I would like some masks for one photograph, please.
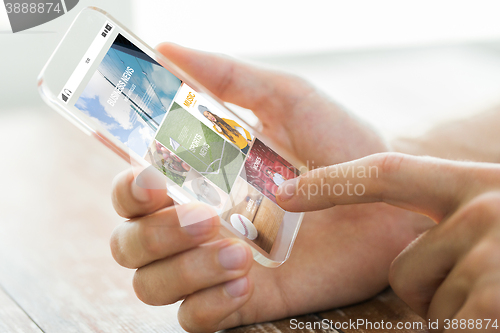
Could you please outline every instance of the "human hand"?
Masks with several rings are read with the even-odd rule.
[[[233,239],[220,240],[217,236],[219,224],[217,217],[210,218],[205,206],[198,204],[186,205],[179,216],[188,220],[187,212],[207,218],[203,226],[181,227],[171,200],[161,191],[138,188],[131,172],[119,175],[115,182],[113,196],[116,209],[122,216],[133,219],[117,227],[111,239],[111,248],[116,261],[125,267],[137,268],[134,280],[134,287],[139,298],[148,304],[161,305],[183,300],[179,313],[179,322],[188,331],[212,331],[235,326],[270,320],[347,304],[362,300],[375,294],[386,286],[389,264],[398,253],[427,226],[426,220],[418,221],[413,219],[416,215],[382,204],[378,204],[341,208],[306,214],[289,260],[279,268],[271,269],[263,267],[253,262],[248,245]],[[223,100],[253,110],[262,123],[263,133],[307,164],[318,166],[342,162],[388,149],[376,133],[340,108],[306,82],[291,75],[260,69],[223,57],[191,50],[169,44],[162,44],[158,49],[168,58]],[[229,252],[221,250],[231,245],[237,246]]]
[[[424,233],[407,247],[392,263],[390,273],[390,283],[395,292],[422,317],[429,320],[432,328],[439,332],[445,331],[480,330],[497,332],[500,319],[500,166],[496,164],[448,161],[435,158],[415,157],[403,154],[385,153],[370,156],[354,161],[315,170],[283,184],[279,189],[278,202],[283,208],[293,211],[305,211],[323,209],[338,205],[361,203],[383,202],[430,216],[439,224]],[[371,168],[373,177],[356,178],[357,173]],[[351,185],[351,195],[341,189],[348,181]],[[323,195],[310,195],[321,186],[324,191]],[[352,173],[345,170],[357,170],[353,177]],[[354,191],[358,185],[358,196]]]

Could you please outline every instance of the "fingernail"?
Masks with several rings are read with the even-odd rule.
[[[231,296],[235,298],[240,297],[244,295],[248,292],[249,286],[248,279],[247,277],[242,277],[232,281],[226,282],[225,287],[227,293]]]
[[[279,198],[282,202],[290,200],[296,193],[299,182],[299,177],[297,177],[290,180],[288,180],[283,183],[279,186],[278,193]]]
[[[134,198],[138,201],[142,202],[146,202],[150,200],[150,195],[148,190],[137,185],[135,180],[133,180],[131,184],[131,191]]]
[[[247,252],[242,244],[237,243],[223,248],[219,252],[218,256],[220,264],[226,269],[229,270],[237,269],[242,267],[246,264],[247,260]]]
[[[181,225],[188,234],[193,237],[198,236],[209,233],[213,229],[212,216],[211,211],[203,207],[199,207],[189,210],[188,212],[179,216],[179,221]]]

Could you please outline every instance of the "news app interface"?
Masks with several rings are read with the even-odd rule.
[[[285,212],[276,203],[276,193],[280,183],[299,175],[299,171],[253,135],[251,131],[242,126],[226,112],[217,108],[201,95],[176,77],[119,33],[75,103],[76,107],[139,155],[153,165],[194,199],[212,206],[224,220],[238,232],[250,239],[264,251],[270,253],[285,218],[297,218],[297,214]]]

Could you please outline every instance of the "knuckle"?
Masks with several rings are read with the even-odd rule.
[[[398,256],[392,263],[390,266],[389,271],[388,280],[389,278],[389,283],[391,287],[398,296],[404,300],[404,294],[407,289],[405,288],[406,286],[404,280],[400,278],[401,274],[400,275],[401,269],[401,261]]]
[[[500,267],[499,255],[500,253],[500,245],[496,240],[487,239],[480,242],[469,252],[464,260],[464,267],[468,270],[473,271],[474,275],[478,276],[485,273],[489,271],[498,270]]]
[[[138,232],[141,245],[145,252],[154,257],[160,256],[164,249],[164,244],[160,241],[159,236],[159,232],[162,232],[161,228],[151,223],[142,223],[139,227],[139,232]]]
[[[137,269],[135,273],[134,274],[132,283],[134,291],[138,299],[142,301],[144,303],[150,305],[155,305],[152,299],[151,299],[149,290],[144,282],[145,277],[144,270],[145,269]]]
[[[137,269],[133,277],[133,288],[137,297],[144,303],[153,306],[161,306],[177,302],[181,297],[175,293],[175,289],[167,287],[170,285],[163,276],[160,276],[152,271],[150,266],[146,266],[141,268]]]
[[[400,153],[381,153],[376,155],[375,165],[381,172],[381,174],[390,174],[397,173],[400,169],[402,164],[409,158],[405,155]]]
[[[414,289],[417,287],[407,283],[408,271],[408,266],[413,270],[419,269],[421,267],[413,267],[411,260],[407,260],[411,257],[412,250],[419,245],[429,232],[426,232],[418,237],[412,242],[394,259],[389,268],[388,278],[390,286],[399,297],[404,301],[408,303],[413,299],[420,294],[420,290]]]
[[[121,232],[121,226],[117,226],[114,230],[110,238],[110,247],[112,256],[117,263],[122,266],[128,268],[135,268],[133,264],[131,263],[129,258],[123,248],[121,237],[122,239]]]
[[[178,321],[182,328],[188,332],[213,332],[217,330],[216,328],[210,328],[214,325],[212,323],[213,319],[209,311],[202,308],[197,308],[199,309],[193,311],[190,306],[185,306],[186,302],[183,302],[180,307],[178,314]]]
[[[112,201],[113,207],[116,213],[121,217],[126,218],[129,216],[129,212],[128,211],[121,203],[119,198],[117,194],[113,193],[112,197]]]
[[[442,232],[446,234],[453,232],[457,232],[470,237],[476,237],[485,233],[492,229],[494,227],[500,226],[500,195],[496,193],[485,193],[475,198],[460,208],[456,215],[444,223]]]
[[[147,269],[149,268],[146,267],[137,269],[134,274],[132,283],[134,291],[138,299],[144,303],[148,305],[155,306],[161,306],[169,303],[161,302],[163,301],[158,298],[163,294],[159,292],[161,287],[155,285],[152,279],[148,278]]]
[[[500,312],[500,285],[498,281],[495,283],[490,283],[483,287],[479,290],[474,292],[474,294],[471,298],[472,306],[477,312],[481,314],[487,318],[496,318]]]
[[[118,230],[118,227],[114,229],[110,238],[110,247],[112,255],[114,259],[117,263],[121,264],[122,260],[122,256],[121,249],[119,242],[119,238],[117,228]]]
[[[399,262],[398,257],[396,257],[391,264],[389,268],[389,271],[388,276],[389,282],[392,288],[395,289],[395,286],[398,280],[398,278]]]
[[[404,259],[399,255],[391,264],[389,270],[389,276],[388,274],[389,283],[394,292],[404,301],[406,301],[410,295],[408,286],[405,280],[402,276],[403,268],[402,270]]]
[[[199,275],[191,269],[193,264],[188,255],[181,255],[176,257],[174,266],[175,268],[176,279],[185,287],[189,294],[190,290],[195,283],[195,277]]]
[[[472,223],[485,222],[491,222],[499,219],[500,215],[500,194],[495,192],[488,192],[477,197],[467,204],[464,207],[461,212],[461,217],[468,220]]]
[[[429,232],[425,232],[419,236],[406,246],[392,262],[389,268],[389,280],[392,286],[392,280],[395,284],[399,282],[401,274],[403,273],[404,267],[407,262],[407,257],[411,252],[421,241],[421,239]]]

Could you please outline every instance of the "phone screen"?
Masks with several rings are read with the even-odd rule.
[[[113,24],[108,22],[89,50],[104,55],[95,69],[79,76],[76,71],[59,97],[67,103],[64,92],[79,91],[79,96],[72,96],[74,106],[156,168],[177,185],[191,198],[212,206],[233,231],[247,238],[267,253],[271,253],[285,220],[298,220],[299,214],[286,212],[277,205],[275,196],[279,185],[284,181],[299,176],[299,171],[256,137],[251,130],[240,124],[235,118],[175,76],[135,45],[121,33],[112,34]],[[88,56],[85,62],[92,62],[97,58]],[[115,39],[106,43],[101,39],[106,37]]]

